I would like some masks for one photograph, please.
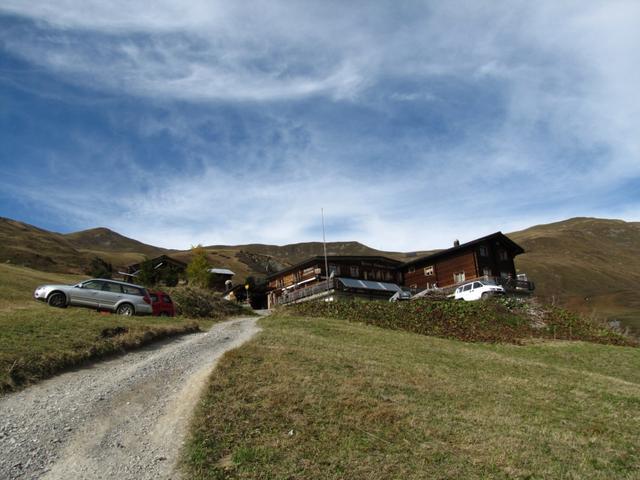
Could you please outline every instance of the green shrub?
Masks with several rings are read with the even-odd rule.
[[[524,301],[507,298],[497,298],[486,301],[470,302],[450,300],[421,300],[394,303],[384,302],[349,301],[337,302],[305,302],[285,307],[287,311],[304,316],[331,317],[393,329],[405,330],[416,333],[473,342],[496,342],[519,343],[528,338],[553,338],[621,345],[636,345],[634,341],[616,332],[607,325],[558,308],[533,306]]]
[[[232,315],[242,314],[244,310],[241,306],[223,299],[221,294],[203,288],[190,286],[171,288],[170,293],[174,301],[178,315],[181,315],[194,318],[221,318]]]

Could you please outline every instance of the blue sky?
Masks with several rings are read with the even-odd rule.
[[[262,1],[220,2],[199,0],[146,2],[61,0],[57,2],[4,0],[0,8],[0,214],[63,233],[102,225],[147,243],[182,249],[194,244],[289,243],[321,239],[320,208],[325,208],[328,240],[357,240],[377,248],[407,251],[448,246],[455,237],[463,241],[498,230],[508,231],[575,216],[597,216],[640,221],[640,28],[640,3],[635,1],[347,2]]]

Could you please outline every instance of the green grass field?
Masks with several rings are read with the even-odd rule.
[[[206,319],[143,317],[125,317],[78,308],[56,309],[34,300],[32,294],[37,285],[48,283],[75,283],[85,278],[72,275],[62,275],[2,264],[0,268],[0,393],[10,391],[51,375],[63,369],[76,366],[92,359],[129,350],[159,339],[210,327],[214,320]],[[119,332],[113,332],[119,326]]]
[[[526,345],[468,343],[391,330],[338,320],[286,317],[272,317],[261,320],[263,331],[256,340],[225,356],[213,376],[193,421],[192,434],[184,453],[185,478],[336,479],[471,479],[498,478],[637,479],[640,465],[640,349],[564,341],[541,341]]]

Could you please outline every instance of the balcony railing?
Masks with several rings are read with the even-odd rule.
[[[298,289],[289,291],[284,293],[276,299],[276,303],[279,305],[295,302],[301,299],[327,292],[335,289],[335,279],[329,279],[328,282],[324,280],[316,284]]]

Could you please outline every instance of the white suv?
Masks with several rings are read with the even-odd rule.
[[[504,288],[491,281],[481,280],[483,281],[473,281],[460,286],[455,290],[454,297],[456,300],[461,299],[468,301],[473,301],[481,299],[485,299],[496,294],[504,294],[505,292]]]

